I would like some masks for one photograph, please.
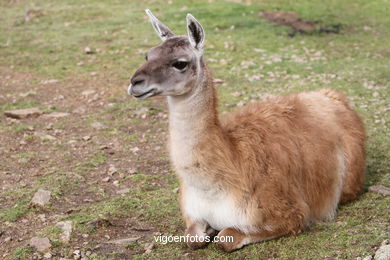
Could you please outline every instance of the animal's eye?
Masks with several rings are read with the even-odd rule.
[[[179,70],[183,70],[187,67],[188,63],[189,62],[183,61],[177,61],[175,62],[171,65],[175,68]]]

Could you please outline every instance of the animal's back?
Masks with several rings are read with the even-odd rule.
[[[226,119],[222,121],[222,126],[226,134],[236,148],[237,161],[244,177],[240,189],[252,194],[253,203],[272,212],[284,212],[286,219],[290,217],[294,218],[299,214],[302,218],[304,223],[333,217],[339,201],[345,202],[356,197],[362,185],[364,173],[364,141],[365,137],[362,123],[356,112],[349,108],[347,101],[342,94],[331,90],[315,91],[274,97],[262,102],[254,103],[230,113]],[[298,212],[288,211],[288,208],[297,208]],[[285,209],[281,205],[280,200],[285,200]]]

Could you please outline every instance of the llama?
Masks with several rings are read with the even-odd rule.
[[[205,33],[201,25],[191,14],[187,15],[187,36],[177,36],[149,11],[145,10],[162,43],[148,51],[145,64],[140,67],[132,77],[128,92],[139,100],[154,96],[167,96],[169,115],[169,136],[170,158],[180,182],[180,206],[186,226],[186,237],[196,237],[186,243],[192,250],[205,247],[210,238],[234,237],[232,242],[219,239],[218,245],[228,253],[248,244],[300,233],[313,223],[334,218],[338,204],[350,201],[357,197],[364,180],[365,156],[365,132],[363,124],[357,113],[350,108],[344,95],[336,91],[327,89],[278,96],[242,107],[230,113],[223,119],[219,118],[217,110],[217,98],[212,78],[205,63],[203,56]]]

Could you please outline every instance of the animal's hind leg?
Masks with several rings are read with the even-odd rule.
[[[364,144],[363,141],[358,140],[350,138],[347,143],[347,151],[345,155],[346,159],[346,175],[344,179],[344,183],[340,200],[340,203],[345,203],[354,199],[357,197],[362,187],[364,180],[365,158]]]
[[[269,231],[264,229],[259,230],[258,233],[246,234],[236,229],[232,228],[226,228],[219,232],[214,241],[226,252],[231,252],[235,250],[239,249],[246,245],[257,242],[269,240],[290,234],[297,234],[301,232],[300,228],[295,231],[290,231],[283,229],[273,231]]]

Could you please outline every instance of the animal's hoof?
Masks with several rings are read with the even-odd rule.
[[[232,244],[232,243],[221,242],[217,242],[217,246],[224,251],[229,253],[234,251],[238,249],[239,248],[234,247]]]
[[[208,242],[192,242],[188,241],[187,244],[187,246],[193,250],[201,249],[202,248],[206,247],[207,243]]]
[[[220,231],[215,239],[217,242],[217,246],[226,252],[232,252],[241,248],[242,246],[242,236],[239,232],[232,228],[226,228],[221,231]]]

